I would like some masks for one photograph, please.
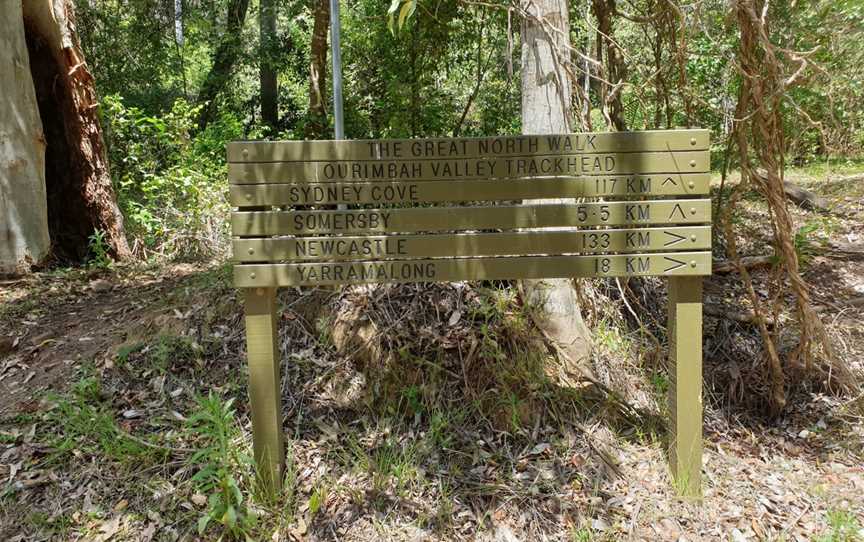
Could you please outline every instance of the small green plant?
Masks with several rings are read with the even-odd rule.
[[[318,343],[323,346],[332,346],[333,344],[332,336],[333,326],[333,320],[331,316],[326,315],[319,318],[315,321],[315,327],[318,334]]]
[[[849,511],[845,510],[831,510],[827,512],[828,531],[815,540],[818,542],[864,542],[864,536],[862,536],[862,527],[855,515]]]
[[[51,538],[68,539],[73,525],[73,521],[70,515],[61,514],[54,516],[42,511],[35,511],[30,514],[26,522],[40,529],[46,534],[54,535]]]
[[[669,389],[669,381],[667,375],[659,372],[656,372],[651,375],[651,384],[654,389],[656,394],[660,397],[665,397],[665,396]]]
[[[572,527],[570,539],[571,538],[572,542],[589,542],[594,539],[593,534],[590,528],[584,526],[578,528]]]
[[[97,229],[88,237],[88,249],[91,256],[88,261],[88,265],[94,268],[104,270],[109,270],[113,268],[114,263],[109,254],[110,248],[106,240],[106,232],[101,229]]]
[[[116,360],[119,365],[124,365],[128,363],[132,355],[140,351],[144,346],[142,343],[131,344],[123,345],[119,347],[116,356]]]
[[[416,465],[416,451],[414,445],[410,443],[401,444],[389,437],[384,443],[371,453],[371,467],[373,479],[373,487],[378,491],[383,491],[391,480],[398,491],[402,490],[417,476]]]
[[[309,519],[312,520],[325,505],[329,494],[328,489],[324,484],[319,484],[311,494],[308,501]]]
[[[604,317],[598,324],[595,331],[594,336],[597,343],[603,345],[610,353],[626,352],[629,346],[626,337],[622,336],[621,327],[614,322]]]
[[[202,536],[212,522],[221,524],[225,533],[234,538],[249,538],[251,530],[256,524],[257,517],[248,507],[234,473],[241,465],[249,463],[248,458],[242,456],[234,442],[239,433],[235,424],[235,412],[233,408],[233,399],[224,400],[211,392],[208,396],[199,398],[197,411],[189,418],[188,422],[193,430],[203,441],[200,450],[192,456],[191,462],[202,466],[192,478],[198,491],[208,496],[208,509],[198,522],[198,533]]]
[[[424,410],[420,388],[416,385],[411,385],[401,389],[401,398],[405,403],[411,415],[422,414]]]
[[[48,463],[54,463],[74,452],[95,455],[123,463],[135,461],[138,465],[145,458],[157,458],[164,452],[156,447],[148,447],[130,436],[118,426],[111,408],[104,400],[100,381],[96,376],[88,375],[73,384],[71,393],[62,395],[50,394],[47,398],[52,405],[45,417],[51,429],[49,439],[54,450],[48,458]]]
[[[188,337],[164,334],[157,336],[152,343],[138,343],[126,345],[118,349],[116,359],[119,366],[134,366],[142,370],[155,370],[161,373],[165,373],[173,366],[179,366],[186,362],[193,361],[200,357],[202,348]]]
[[[401,444],[390,436],[372,450],[368,450],[353,435],[348,435],[344,457],[345,462],[352,464],[355,469],[370,474],[373,490],[377,492],[384,492],[392,483],[397,491],[402,490],[417,477],[417,451],[414,443],[407,443]]]
[[[830,235],[836,231],[836,224],[829,219],[817,218],[807,222],[796,231],[793,242],[796,253],[801,264],[805,265],[811,261],[814,256],[818,255],[820,250],[828,241]]]
[[[450,447],[453,439],[453,434],[451,428],[451,418],[456,418],[452,424],[458,426],[465,417],[465,412],[457,412],[455,416],[451,413],[446,413],[442,411],[436,410],[432,414],[429,420],[429,436],[437,449]]]
[[[445,528],[451,525],[453,521],[454,504],[453,491],[446,479],[440,481],[439,492],[439,497],[436,508],[435,515],[435,520],[439,528]]]

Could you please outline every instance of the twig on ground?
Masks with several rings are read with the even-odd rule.
[[[740,264],[742,268],[749,269],[763,267],[771,265],[775,261],[775,257],[771,255],[763,255],[761,256],[756,256],[740,257]],[[739,269],[734,260],[724,260],[713,264],[712,268],[713,274],[723,274],[737,272]]]

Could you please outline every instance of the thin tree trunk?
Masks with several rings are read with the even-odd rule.
[[[528,134],[565,133],[571,131],[570,113],[571,85],[564,63],[569,55],[569,22],[566,0],[522,0],[523,17],[521,37],[522,41],[522,133]],[[535,323],[575,368],[585,371],[591,347],[590,333],[582,318],[579,303],[571,281],[567,279],[550,279],[546,280],[524,280],[522,286],[528,304],[542,307]],[[571,202],[574,200],[539,200],[543,203]],[[541,26],[541,22],[557,30],[549,32]]]
[[[605,116],[609,125],[619,131],[628,130],[624,119],[623,104],[621,97],[626,71],[623,59],[617,45],[614,41],[614,28],[613,17],[616,10],[616,0],[593,0],[592,8],[597,21],[598,34],[597,39],[597,61],[603,61],[605,55],[604,72],[604,81],[600,81],[601,97]]]
[[[260,67],[259,71],[261,98],[261,114],[263,122],[273,131],[277,129],[278,117],[278,90],[277,75],[275,59],[277,42],[276,37],[276,21],[277,15],[274,0],[260,0],[259,6],[260,56]]]
[[[21,63],[16,70],[18,104],[12,106],[26,119],[32,139],[28,143],[31,148],[20,150],[28,164],[22,168],[25,178],[13,180],[19,190],[30,187],[29,205],[19,205],[26,196],[3,186],[7,217],[11,216],[12,228],[16,229],[26,211],[31,222],[19,224],[35,231],[35,242],[30,250],[31,256],[44,253],[45,223],[41,221],[42,209],[47,208],[47,227],[51,240],[51,250],[56,258],[72,262],[82,262],[88,255],[91,235],[100,230],[106,247],[116,258],[126,258],[131,254],[124,234],[123,221],[113,191],[98,114],[98,104],[93,79],[85,62],[75,30],[74,6],[71,1],[34,0],[23,3],[23,12],[11,7],[5,11],[8,23],[24,27],[32,86],[22,82]],[[34,90],[41,126],[31,121],[37,111],[33,108],[32,94],[19,92],[27,87]],[[8,18],[9,13],[22,14],[23,18]],[[45,161],[39,159],[45,144]]]
[[[327,58],[328,36],[330,17],[329,0],[312,0],[312,7],[314,14],[314,23],[310,51],[310,66],[309,103],[308,118],[305,132],[308,139],[320,139],[325,135],[328,125],[326,107],[327,93]]]
[[[409,42],[410,76],[411,86],[411,92],[409,109],[410,113],[411,137],[417,137],[418,130],[419,102],[419,86],[417,64],[417,43],[419,32],[419,24],[415,24],[412,28],[412,36]]]
[[[189,98],[184,49],[185,38],[184,37],[183,14],[183,0],[174,0],[174,19],[175,41],[175,45],[180,65],[182,83],[183,85],[183,93],[184,99],[188,100]]]
[[[249,0],[230,0],[227,15],[226,29],[221,41],[214,55],[212,66],[203,84],[196,103],[202,107],[198,119],[198,127],[202,131],[212,119],[216,111],[216,105],[215,100],[230,79],[232,69],[241,51],[241,38],[242,30],[248,10]]]
[[[584,60],[582,60],[584,73],[582,77],[582,81],[577,83],[581,94],[580,123],[579,130],[592,131],[591,108],[591,79],[592,67],[589,61],[592,52],[591,39],[591,32],[585,32],[583,50]],[[591,5],[591,0],[586,0],[584,16],[584,20],[588,20],[590,15]]]
[[[459,136],[467,116],[480,90],[488,66],[489,60],[493,57],[490,55],[484,64],[482,59],[483,41],[486,19],[486,11],[484,6],[481,11],[483,14],[479,23],[479,27],[477,46],[476,75],[475,85],[464,107],[460,118],[452,132],[454,138]]]

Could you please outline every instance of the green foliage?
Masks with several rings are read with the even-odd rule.
[[[89,237],[89,241],[88,246],[91,257],[88,261],[88,264],[93,267],[99,269],[107,270],[112,268],[114,263],[109,254],[110,248],[105,240],[105,231],[97,228]]]
[[[817,542],[864,542],[863,530],[860,521],[852,512],[844,510],[832,510],[827,513],[828,531],[816,539]]]
[[[203,132],[193,134],[194,120],[199,110],[179,99],[165,115],[153,116],[136,107],[127,107],[119,96],[113,95],[103,99],[103,118],[119,203],[126,219],[127,234],[134,239],[134,245],[141,255],[165,255],[177,257],[204,257],[223,251],[225,247],[226,219],[229,209],[225,200],[227,186],[224,157],[224,141],[239,138],[242,130],[236,119],[226,114]]]
[[[590,528],[586,526],[577,528],[572,526],[570,536],[572,542],[591,542],[594,538],[593,534]]]
[[[160,450],[146,446],[131,437],[117,425],[112,408],[105,400],[100,379],[92,374],[84,377],[74,383],[70,393],[59,395],[50,393],[47,398],[52,405],[44,417],[51,429],[47,434],[52,450],[47,463],[61,462],[73,454],[77,456],[84,454],[99,456],[121,463],[138,464],[144,459],[157,457],[163,454]]]
[[[196,99],[214,63],[218,43],[222,43],[230,2],[182,3],[182,42],[174,32],[172,3],[107,1],[78,5],[78,29],[99,93],[111,169],[134,252],[141,257],[199,258],[223,254],[227,246],[224,145],[229,140],[267,137],[302,139],[309,121],[311,45],[314,17],[310,3],[278,4],[276,36],[261,38],[252,4],[240,36],[238,60],[214,103],[216,120],[198,132]],[[521,131],[520,66],[522,56],[517,15],[506,9],[451,0],[430,3],[417,0],[359,0],[342,12],[345,129],[348,138],[371,138],[511,134]],[[730,131],[740,80],[733,58],[740,38],[726,3],[710,0],[694,11],[671,5],[676,13],[666,13],[654,2],[635,1],[627,7],[635,17],[614,16],[614,36],[627,69],[615,93],[620,92],[626,124],[631,130],[693,125],[709,128],[720,143]],[[864,54],[859,23],[864,9],[859,1],[770,3],[768,14],[777,51],[807,51],[808,65],[798,80],[786,90],[781,110],[789,131],[789,161],[800,166],[837,154],[847,156],[864,151]],[[570,3],[570,37],[575,53],[596,56],[596,20],[582,4]],[[277,69],[279,118],[274,131],[261,123],[259,68],[264,61]],[[594,131],[608,128],[599,83],[605,69],[591,68],[591,81],[584,81],[583,62],[577,61],[572,72],[590,95],[587,116]],[[783,70],[790,75],[800,67],[795,55],[782,53]],[[712,153],[715,167],[722,163],[725,144]],[[108,264],[93,248],[95,265]],[[329,105],[330,89],[323,89]]]
[[[239,470],[241,465],[249,463],[249,459],[241,455],[235,442],[240,437],[235,422],[235,412],[232,399],[224,401],[212,392],[206,397],[199,397],[198,402],[198,409],[188,420],[190,427],[200,438],[199,450],[190,461],[201,466],[192,479],[199,491],[208,496],[208,509],[198,522],[198,534],[203,535],[211,523],[221,524],[225,533],[232,537],[249,539],[250,530],[255,526],[258,517],[249,508],[234,473]]]
[[[315,517],[321,510],[326,503],[328,495],[328,490],[326,486],[320,483],[313,491],[308,500],[309,519],[314,519]]]
[[[820,249],[828,243],[830,234],[837,228],[831,219],[825,218],[816,218],[799,227],[795,234],[793,242],[799,262],[803,265],[807,264],[819,253]]]

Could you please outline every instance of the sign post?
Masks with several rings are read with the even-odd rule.
[[[254,288],[244,290],[245,316],[248,360],[250,377],[249,388],[253,426],[253,445],[258,474],[264,484],[270,487],[280,487],[284,457],[282,427],[280,361],[278,345],[278,318],[276,306],[276,288]]]
[[[244,290],[255,454],[262,477],[269,483],[279,485],[283,464],[279,362],[277,343],[276,288],[287,286],[313,286],[389,282],[421,282],[533,278],[665,276],[669,278],[670,422],[670,467],[678,493],[692,498],[701,496],[702,420],[701,381],[702,276],[711,274],[711,207],[709,198],[709,136],[706,130],[661,131],[441,139],[268,142],[236,142],[228,145],[230,191],[235,285]],[[516,204],[520,199],[600,198],[580,203]],[[334,47],[338,46],[338,28],[334,23]]]
[[[670,468],[679,494],[688,497],[701,498],[702,433],[702,276],[687,277],[673,277],[669,279],[668,296],[669,380],[670,444],[669,449]]]

